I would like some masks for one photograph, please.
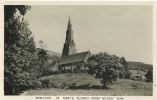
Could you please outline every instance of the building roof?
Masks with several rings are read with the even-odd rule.
[[[63,57],[59,64],[59,65],[71,63],[77,62],[84,61],[86,57],[90,52],[89,51],[85,51],[87,52],[78,53],[71,55],[70,55]]]

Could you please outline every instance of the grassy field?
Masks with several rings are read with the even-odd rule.
[[[42,79],[46,79],[46,78],[51,80],[51,82],[53,82],[59,86],[65,83],[70,86],[72,83],[76,83],[76,86],[81,86],[79,85],[91,83],[90,88],[91,89],[67,89],[69,88],[64,89],[56,88],[37,90],[28,90],[26,95],[43,95],[60,96],[151,96],[152,94],[152,83],[148,83],[140,81],[135,81],[128,79],[120,79],[114,84],[112,84],[108,90],[102,89],[102,84],[101,84],[99,79],[96,79],[92,76],[83,73],[80,73],[76,74],[72,74],[74,75],[68,74],[66,74],[54,75],[42,77]],[[137,88],[132,87],[134,86],[137,86]],[[97,88],[94,88],[94,86],[97,86]]]

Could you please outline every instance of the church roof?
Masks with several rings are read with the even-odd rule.
[[[71,55],[70,55],[63,57],[59,64],[59,65],[71,63],[84,61],[86,57],[90,52],[89,51],[85,51],[87,52],[78,53]]]

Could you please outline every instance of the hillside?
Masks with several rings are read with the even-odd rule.
[[[153,69],[153,65],[149,64],[147,64],[140,62],[136,62],[128,61],[128,68],[131,70],[139,70],[143,69],[146,70]]]
[[[49,58],[48,62],[51,63],[55,61],[57,61],[61,59],[61,53],[53,52],[55,51],[46,50],[47,54],[49,54]]]
[[[55,55],[59,57],[61,57],[61,53],[53,52],[55,51],[46,50],[47,54],[49,54],[49,56],[54,56]]]
[[[110,85],[109,88],[110,89],[102,89],[102,84],[101,84],[99,79],[97,79],[92,76],[88,75],[85,73],[79,73],[75,74],[65,73],[66,74],[51,75],[42,77],[41,80],[46,79],[50,80],[50,84],[52,84],[52,87],[47,89],[33,90],[28,90],[26,95],[40,95],[59,96],[151,96],[153,95],[152,91],[153,91],[152,83],[144,82],[140,81],[136,81],[128,79],[118,79],[116,83]],[[138,88],[134,89],[133,85],[138,85]],[[110,99],[103,99],[106,100],[112,100]],[[82,100],[86,100],[84,99],[79,99]],[[97,100],[99,99],[94,99]],[[77,100],[79,100],[78,98]]]
[[[153,69],[153,65],[149,64],[141,63],[143,62],[138,62],[128,61],[128,66],[130,70],[139,70],[143,69],[146,70]],[[49,62],[53,62],[54,61],[62,59],[61,58],[61,53],[53,52],[55,51],[46,50],[47,54],[49,54],[50,57]]]

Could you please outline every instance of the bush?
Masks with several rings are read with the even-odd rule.
[[[42,82],[40,81],[32,81],[33,87],[35,89],[43,87],[42,86]]]
[[[124,73],[123,72],[119,72],[119,77],[120,79],[124,77]]]
[[[51,88],[55,88],[56,84],[55,86],[55,83],[52,82],[49,84]]]
[[[146,77],[146,81],[151,82],[153,82],[153,70],[148,70],[147,74],[145,75]]]
[[[46,84],[46,87],[48,87],[50,83],[50,79],[44,79],[43,81],[42,79],[42,84]]]
[[[84,85],[83,88],[86,89],[90,89],[90,87],[91,83],[88,83]]]
[[[76,88],[76,83],[72,83],[69,87],[69,88],[74,89]]]
[[[72,86],[75,87],[76,87],[76,83],[72,83]]]
[[[61,86],[60,84],[60,88],[63,89],[67,87],[67,83],[65,81]]]
[[[66,81],[65,83],[64,81],[63,86],[66,87],[67,85]]]
[[[48,88],[46,84],[42,84],[42,88],[48,89],[46,88]]]
[[[130,79],[131,79],[131,78],[133,74],[132,72],[129,72],[125,74],[125,78]]]

